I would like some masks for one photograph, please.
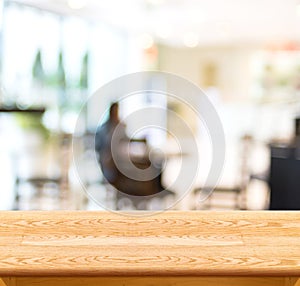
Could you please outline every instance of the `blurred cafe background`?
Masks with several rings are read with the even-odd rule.
[[[45,210],[68,209],[99,210],[107,208],[115,210],[140,209],[153,210],[171,207],[177,210],[225,209],[236,210],[300,209],[300,140],[300,24],[300,1],[296,0],[198,0],[1,0],[0,35],[0,175],[1,186],[0,210]],[[97,108],[108,108],[111,102],[98,100],[83,104],[97,89],[108,82],[126,74],[150,70],[172,73],[192,82],[203,90],[217,111],[224,129],[226,145],[226,157],[222,175],[212,195],[202,203],[197,197],[201,194],[204,168],[200,169],[190,191],[182,196],[185,191],[180,183],[174,186],[168,195],[136,202],[129,197],[119,198],[114,189],[105,182],[99,168],[92,163],[94,137],[98,113]],[[183,102],[166,99],[155,103],[167,109],[176,111],[190,126],[199,145],[199,161],[209,166],[211,154],[209,140],[203,134],[203,125]],[[152,105],[154,100],[146,96],[119,103],[120,117],[124,117],[134,110]],[[161,175],[162,184],[166,184],[180,173],[178,156],[170,156]],[[177,151],[173,140],[165,134],[150,132],[147,144]],[[80,148],[72,149],[72,138],[80,110],[85,114]],[[82,165],[85,170],[85,178],[79,179],[73,159],[74,151],[82,160]],[[176,129],[176,124],[166,116],[163,120],[166,127]],[[177,135],[188,141],[183,130],[177,130]],[[131,129],[131,123],[126,121],[127,129]],[[83,190],[82,179],[88,191]]]

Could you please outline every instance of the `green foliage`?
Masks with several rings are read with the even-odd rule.
[[[57,86],[62,89],[64,90],[66,87],[66,79],[64,67],[63,61],[64,63],[63,57],[63,53],[61,50],[59,53],[59,58],[58,67],[56,75],[57,79]]]
[[[43,69],[42,60],[41,50],[39,49],[36,54],[32,69],[32,75],[34,79],[42,83],[44,83],[46,77],[45,76],[44,67]]]
[[[88,79],[89,75],[88,72],[89,58],[89,54],[90,53],[86,52],[82,60],[82,64],[80,76],[80,81],[79,86],[80,84],[80,89],[87,89],[88,87]]]

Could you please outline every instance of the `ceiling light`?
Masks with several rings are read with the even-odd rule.
[[[87,0],[68,0],[68,2],[67,2],[69,7],[72,9],[77,10],[84,8],[87,4]]]
[[[139,40],[141,45],[143,49],[148,49],[152,47],[154,43],[154,41],[151,35],[147,34],[143,34],[141,35]]]
[[[183,42],[185,46],[192,48],[197,46],[199,42],[198,35],[195,33],[189,32],[191,33],[187,33],[184,37]]]

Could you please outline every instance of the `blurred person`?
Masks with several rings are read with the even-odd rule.
[[[126,125],[121,122],[119,116],[119,106],[117,102],[111,104],[109,111],[109,118],[97,129],[95,140],[95,149],[98,155],[98,158],[103,175],[105,180],[115,187],[117,189],[125,194],[137,196],[145,196],[159,193],[164,190],[161,181],[162,163],[153,165],[149,158],[149,151],[146,139],[130,139],[126,134]],[[121,172],[116,164],[114,159],[117,159],[119,164],[122,164],[127,170],[132,168],[132,162],[136,168],[143,169],[150,168],[157,176],[148,180],[139,180],[128,177]],[[133,156],[129,157],[131,162],[128,162],[128,157],[123,153],[129,151],[128,149],[124,149],[123,146],[127,147],[130,142],[137,142],[145,145],[145,153],[142,155],[137,157]],[[113,136],[117,136],[119,144],[117,150],[113,150],[112,149],[112,140]],[[135,170],[133,169],[128,171],[135,175]],[[166,190],[166,194],[173,193]],[[113,134],[116,130],[117,134]],[[112,150],[115,156],[112,155]]]
[[[119,106],[117,102],[111,104],[109,111],[109,117],[107,121],[98,128],[95,139],[95,145],[96,151],[99,157],[99,161],[105,180],[114,185],[118,184],[118,180],[120,177],[120,173],[115,163],[112,155],[111,144],[113,133],[118,125],[118,132],[119,132],[118,136],[121,136],[122,140],[129,141],[125,131],[126,127],[123,123],[120,122],[119,113]]]

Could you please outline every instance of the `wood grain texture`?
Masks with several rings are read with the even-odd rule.
[[[300,280],[299,278],[295,277],[287,277],[289,278],[285,278],[285,282],[284,286],[299,286]]]
[[[295,276],[300,277],[300,212],[168,212],[152,215],[146,213],[142,216],[126,215],[104,212],[0,212],[0,277],[7,276]]]
[[[275,277],[256,277],[258,278],[250,277],[251,278],[245,277],[92,277],[39,277],[17,277],[15,280],[13,285],[9,284],[4,286],[80,286],[84,285],[93,286],[105,285],[106,286],[138,286],[143,285],[150,286],[154,286],[158,285],[163,286],[214,286],[218,285],[225,286],[296,286],[293,284],[285,284],[285,278]]]
[[[5,277],[1,279],[0,280],[2,282],[4,286],[16,286],[16,277]],[[3,285],[1,284],[0,284],[1,286]]]

